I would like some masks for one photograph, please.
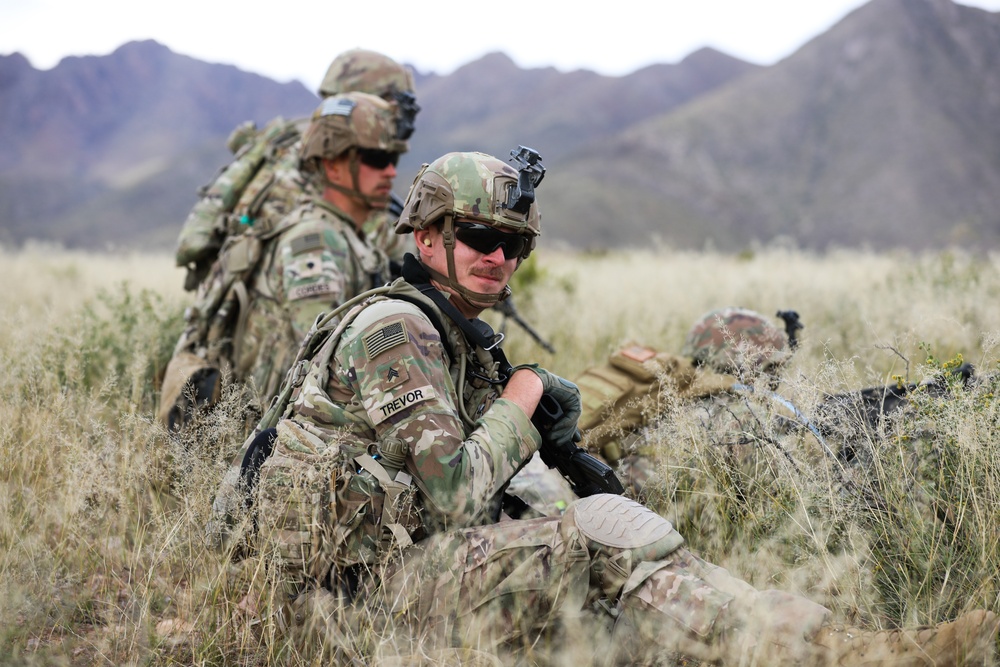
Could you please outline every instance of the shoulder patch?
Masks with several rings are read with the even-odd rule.
[[[382,353],[397,346],[409,342],[409,337],[403,320],[399,319],[385,325],[379,329],[364,336],[362,340],[368,359],[372,360]]]
[[[641,363],[645,362],[656,356],[656,351],[646,346],[636,344],[625,347],[620,352],[621,355],[634,361]]]
[[[322,248],[323,246],[321,234],[317,232],[312,232],[293,239],[290,243],[290,249],[293,256],[309,251]]]
[[[400,359],[396,358],[389,362],[378,366],[376,370],[376,374],[381,380],[380,389],[388,390],[404,383],[409,379],[409,374],[406,365],[402,364]]]

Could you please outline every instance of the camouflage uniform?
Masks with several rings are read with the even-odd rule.
[[[389,276],[388,260],[381,250],[368,244],[357,232],[353,222],[333,204],[317,197],[308,199],[291,213],[281,224],[285,230],[264,249],[265,263],[253,279],[251,305],[246,316],[246,326],[235,361],[234,377],[252,384],[256,388],[262,407],[277,392],[278,384],[289,366],[300,343],[319,314],[367,290],[386,282]]]
[[[473,347],[445,314],[437,315],[446,332],[448,345],[423,310],[405,301],[376,296],[354,317],[343,333],[330,363],[313,364],[286,417],[321,440],[373,442],[402,441],[409,452],[404,469],[413,476],[424,537],[392,559],[364,569],[353,605],[365,604],[364,615],[391,618],[393,622],[377,630],[387,633],[400,624],[423,644],[458,645],[522,651],[542,632],[560,632],[583,625],[591,632],[614,632],[619,659],[626,662],[677,653],[712,660],[765,655],[776,660],[784,655],[794,664],[816,649],[803,641],[791,649],[780,647],[817,632],[826,620],[827,610],[806,600],[775,591],[761,592],[683,549],[681,536],[663,519],[639,505],[618,496],[597,495],[570,505],[564,517],[504,521],[499,511],[505,485],[539,447],[540,435],[520,409],[498,395],[498,379],[499,361],[483,349]],[[463,365],[473,378],[460,398],[455,391]],[[412,300],[427,300],[403,283],[395,291]],[[333,570],[329,583],[356,575]],[[476,421],[470,426],[461,417],[462,409]],[[313,381],[329,371],[324,387]]]
[[[690,553],[670,523],[643,506],[620,495],[597,494],[573,502],[562,516],[512,521],[502,513],[505,486],[543,444],[543,437],[519,405],[500,391],[511,370],[486,325],[461,313],[451,302],[453,285],[439,294],[430,284],[432,275],[455,283],[454,255],[448,249],[449,278],[409,257],[401,279],[346,312],[332,333],[326,320],[316,324],[282,394],[289,399],[275,430],[265,429],[253,438],[217,495],[215,507],[220,519],[231,513],[246,485],[255,485],[255,548],[280,555],[279,562],[290,574],[292,624],[319,628],[321,641],[360,662],[377,647],[392,646],[401,653],[442,655],[441,649],[483,650],[532,662],[543,658],[620,664],[659,663],[678,657],[728,664],[843,665],[862,655],[880,665],[900,656],[912,665],[925,655],[944,664],[973,639],[986,647],[996,632],[996,618],[986,613],[931,632],[932,638],[917,641],[902,631],[879,642],[827,626],[828,610],[805,599],[776,591],[760,591]],[[449,154],[421,170],[398,225],[422,230],[444,218],[443,229],[465,244],[451,217],[477,216],[510,236],[511,247],[530,252],[513,234],[537,235],[537,208],[519,206],[532,182],[528,166],[519,173],[493,158],[479,154]],[[264,461],[255,469],[255,449],[267,437]],[[466,238],[488,248],[498,237]],[[562,396],[569,410],[580,396]],[[450,242],[443,231],[435,248]]]
[[[258,233],[268,233],[292,210],[300,198],[321,196],[322,188],[311,176],[298,170],[302,135],[308,127],[308,119],[292,120],[277,118],[258,131],[252,123],[245,123],[234,130],[227,143],[235,157],[202,192],[181,230],[175,255],[176,263],[189,269],[185,287],[193,291],[209,276],[211,266],[227,237],[252,230]],[[419,110],[413,99],[414,82],[410,72],[384,55],[361,49],[352,49],[341,54],[331,63],[318,91],[321,99],[352,92],[365,92],[397,103],[401,118],[408,126],[404,140],[412,133],[413,118]],[[390,230],[395,218],[380,210],[364,226],[368,243],[382,248],[391,259],[400,261],[409,246],[384,231],[387,225]]]
[[[586,370],[577,381],[583,395],[585,410],[580,422],[586,446],[617,465],[619,475],[637,498],[642,496],[645,485],[656,476],[657,454],[664,435],[658,428],[666,420],[684,419],[706,434],[708,443],[730,459],[752,465],[760,446],[801,423],[795,407],[773,392],[778,372],[791,356],[787,336],[758,313],[746,309],[729,307],[710,311],[697,320],[688,333],[680,357],[631,343],[615,353],[606,365]]]
[[[160,417],[171,429],[180,428],[190,413],[185,393],[204,368],[230,373],[235,382],[248,384],[255,395],[254,404],[263,409],[274,394],[303,337],[319,314],[364,291],[384,283],[390,278],[386,254],[366,241],[354,220],[326,199],[321,192],[302,199],[297,208],[271,226],[227,238],[209,278],[199,288],[197,303],[186,313],[188,325],[177,344],[164,381]],[[363,93],[350,93],[325,99],[312,120],[296,157],[301,163],[294,173],[321,174],[321,160],[349,154],[357,190],[358,149],[378,150],[399,154],[407,149],[398,135],[393,106],[380,98]],[[266,201],[263,209],[276,215],[283,204],[279,199]],[[213,404],[218,398],[218,380],[213,395],[196,397],[201,404]]]

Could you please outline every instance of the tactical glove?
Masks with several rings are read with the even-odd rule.
[[[556,442],[576,442],[577,425],[582,411],[581,397],[578,387],[572,382],[538,367],[536,364],[518,366],[513,370],[527,369],[532,371],[542,380],[543,394],[550,396],[562,408],[562,416],[553,424],[551,429],[547,434],[543,433],[543,437]]]

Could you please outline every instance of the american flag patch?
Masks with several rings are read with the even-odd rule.
[[[363,338],[363,342],[367,355],[369,359],[374,359],[383,352],[401,344],[408,342],[409,338],[402,319],[388,324],[376,331],[369,334]]]
[[[340,97],[331,97],[325,99],[321,107],[320,116],[338,115],[345,116],[350,116],[357,103],[352,100]]]

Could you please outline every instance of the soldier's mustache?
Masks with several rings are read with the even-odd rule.
[[[504,272],[502,267],[496,266],[491,266],[489,267],[476,268],[471,270],[472,275],[479,277],[483,277],[495,280],[504,280]]]

